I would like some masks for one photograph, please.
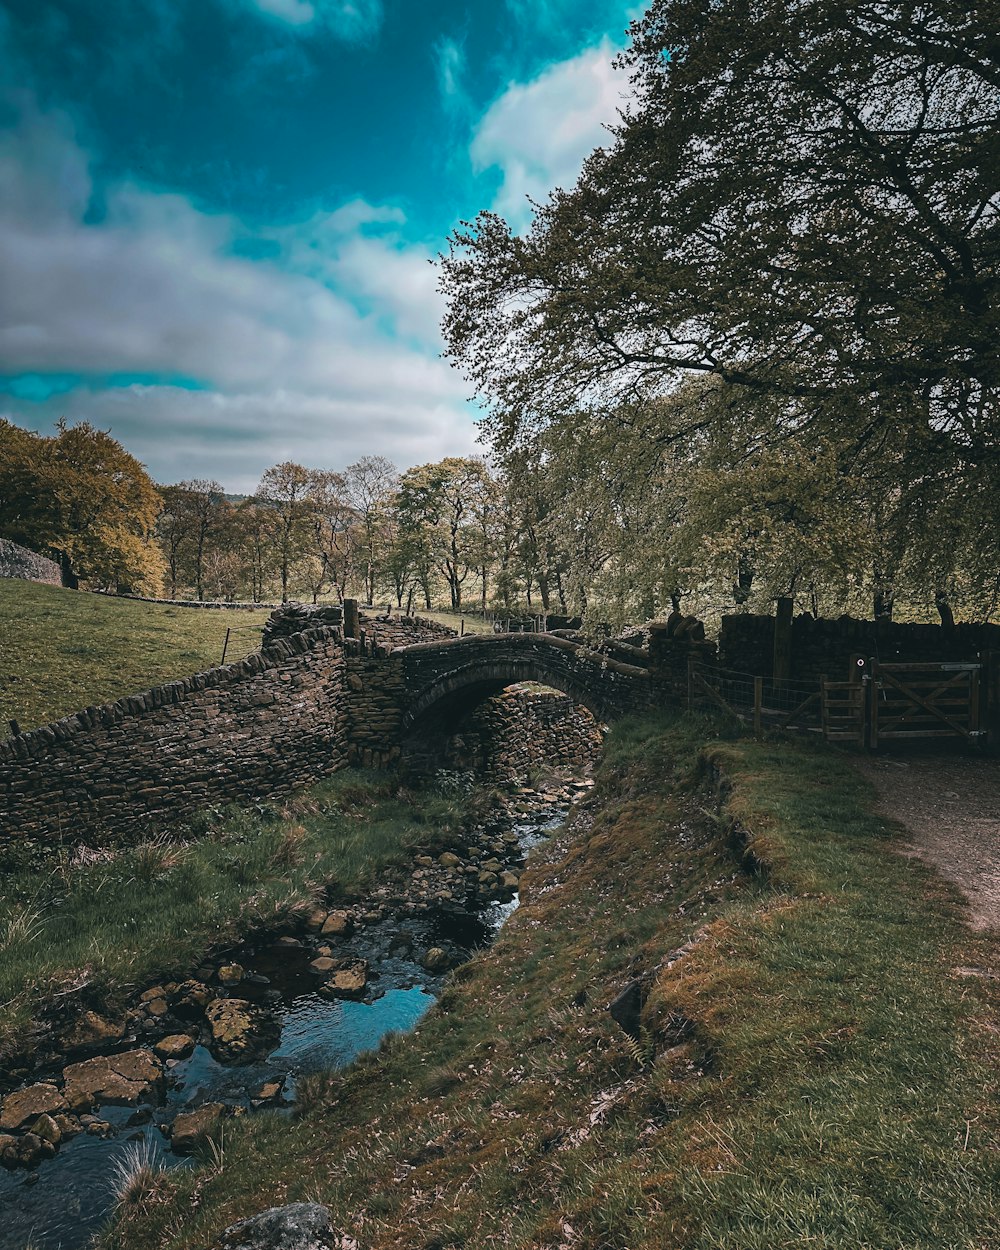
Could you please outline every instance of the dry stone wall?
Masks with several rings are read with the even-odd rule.
[[[0,832],[92,844],[118,837],[144,836],[188,816],[204,805],[258,796],[276,797],[347,764],[347,750],[343,690],[345,670],[343,650],[336,630],[320,630],[277,641],[267,650],[241,661],[87,710],[58,722],[0,743]]]
[[[824,675],[834,680],[846,680],[855,654],[878,659],[883,663],[954,662],[973,662],[989,650],[1000,651],[1000,625],[973,623],[948,627],[932,624],[858,620],[847,616],[831,620],[816,618],[807,613],[794,618],[791,629],[792,680],[804,683],[817,682]],[[770,676],[773,663],[774,617],[742,614],[723,617],[719,647],[719,662],[723,667],[741,672]]]
[[[348,764],[383,767],[442,757],[457,726],[486,700],[494,700],[472,731],[480,758],[498,752],[493,768],[517,776],[540,762],[578,762],[595,744],[593,722],[576,707],[580,704],[601,721],[675,701],[684,681],[689,647],[669,638],[650,646],[651,666],[624,663],[553,635],[482,635],[456,639],[448,628],[418,619],[382,621],[362,618],[362,638],[344,638],[340,626],[326,626],[272,639],[263,650],[240,661],[95,708],[0,743],[0,837],[34,837],[95,844],[112,839],[141,837],[183,820],[205,805],[256,797],[277,797]],[[553,686],[568,697],[545,701],[495,699],[505,688],[527,681]]]
[[[523,782],[534,769],[550,767],[589,771],[596,762],[603,740],[602,732],[592,715],[567,696],[553,691],[542,691],[513,687],[481,704],[460,726],[448,744],[445,765],[463,771],[473,771],[497,783]]]
[[[0,578],[27,580],[46,584],[61,585],[61,578],[59,564],[31,550],[5,539],[0,539]]]

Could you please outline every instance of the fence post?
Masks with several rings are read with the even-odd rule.
[[[345,598],[343,602],[343,625],[344,637],[356,639],[360,638],[360,621],[358,600]]]
[[[792,619],[794,600],[790,597],[778,597],[777,602],[774,629],[774,637],[772,671],[772,679],[776,688],[781,688],[791,679],[792,659]]]
[[[224,666],[230,637],[230,627],[227,627],[226,632],[220,665],[220,666]]]
[[[754,677],[754,700],[753,715],[754,733],[755,737],[759,739],[762,734],[762,711],[763,689],[763,677],[758,675]]]

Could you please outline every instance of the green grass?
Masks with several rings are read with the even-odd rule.
[[[248,626],[261,626],[270,612],[179,608],[114,598],[10,579],[0,579],[0,737],[6,736],[11,718],[25,731],[98,703],[113,700],[220,664],[227,626],[237,627],[235,659],[259,645],[259,636],[247,631]]]
[[[263,806],[249,811],[230,810],[204,818],[196,836],[156,837],[134,848],[107,852],[90,863],[53,850],[44,863],[11,863],[16,853],[8,852],[0,902],[0,1064],[47,1005],[72,990],[89,1006],[116,1005],[126,987],[188,972],[208,950],[307,906],[321,896],[331,901],[354,895],[371,885],[387,866],[410,861],[415,847],[443,848],[469,817],[470,800],[404,789],[392,774],[348,770],[296,795],[280,813]]]
[[[394,1038],[349,1070],[304,1082],[294,1120],[267,1113],[240,1123],[227,1138],[224,1166],[165,1175],[146,1205],[132,1206],[103,1243],[110,1250],[198,1250],[211,1245],[225,1225],[274,1203],[314,1199],[330,1205],[335,1227],[369,1250],[392,1247],[617,1250],[903,1250],[984,1250],[997,1247],[997,1071],[989,1055],[999,1019],[989,980],[955,976],[958,965],[991,965],[996,945],[962,928],[954,896],[929,870],[892,852],[891,831],[871,810],[869,793],[847,760],[827,749],[705,740],[703,727],[684,721],[622,724],[612,736],[599,778],[594,820],[548,847],[524,879],[525,902],[495,945],[456,973],[438,1005],[412,1035]],[[653,980],[637,1040],[626,1037],[604,1010],[617,991],[641,971]],[[720,815],[706,761],[724,777]]]

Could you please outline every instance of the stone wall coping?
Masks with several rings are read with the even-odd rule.
[[[98,705],[93,705],[63,718],[0,742],[0,763],[22,761],[35,755],[56,742],[65,742],[100,725],[107,726],[120,722],[127,716],[135,716],[164,705],[180,703],[190,693],[224,685],[276,668],[292,656],[303,654],[324,641],[340,641],[340,630],[335,627],[325,627],[277,639],[267,648],[231,664],[219,666]]]
[[[212,600],[182,600],[117,593],[100,590],[91,592],[107,598],[115,598],[166,606],[201,609],[217,609],[242,611],[265,610],[272,610],[284,605],[271,602],[259,602]]]
[[[521,631],[507,633],[473,634],[439,640],[433,640],[394,647],[394,654],[406,654],[439,649],[443,647],[454,648],[461,647],[466,648],[488,646],[501,646],[507,644],[512,640],[522,641],[528,639],[562,650],[575,652],[581,649],[583,644],[577,641],[560,638],[547,634],[529,634]]]

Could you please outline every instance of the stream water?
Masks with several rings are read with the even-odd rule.
[[[164,1097],[156,1106],[100,1107],[99,1117],[113,1128],[110,1137],[92,1136],[84,1131],[61,1145],[55,1156],[30,1172],[0,1170],[0,1250],[79,1250],[104,1225],[113,1206],[116,1168],[137,1148],[164,1167],[191,1166],[191,1160],[174,1153],[159,1126],[210,1101],[251,1112],[256,1094],[268,1082],[282,1082],[282,1100],[287,1106],[294,1097],[296,1081],[309,1073],[348,1066],[361,1052],[375,1048],[388,1032],[411,1030],[434,1002],[444,977],[430,974],[416,961],[422,952],[437,945],[447,950],[456,964],[492,941],[519,901],[515,899],[462,912],[440,910],[392,917],[364,929],[338,948],[338,953],[367,959],[373,1001],[330,1000],[316,993],[317,977],[309,970],[312,950],[276,952],[273,946],[241,948],[235,955],[255,980],[240,987],[240,995],[267,1007],[280,1031],[274,1048],[243,1063],[222,1063],[200,1044],[189,1058],[172,1064]],[[532,817],[521,817],[512,827],[524,854],[564,818],[566,808],[547,805]]]

